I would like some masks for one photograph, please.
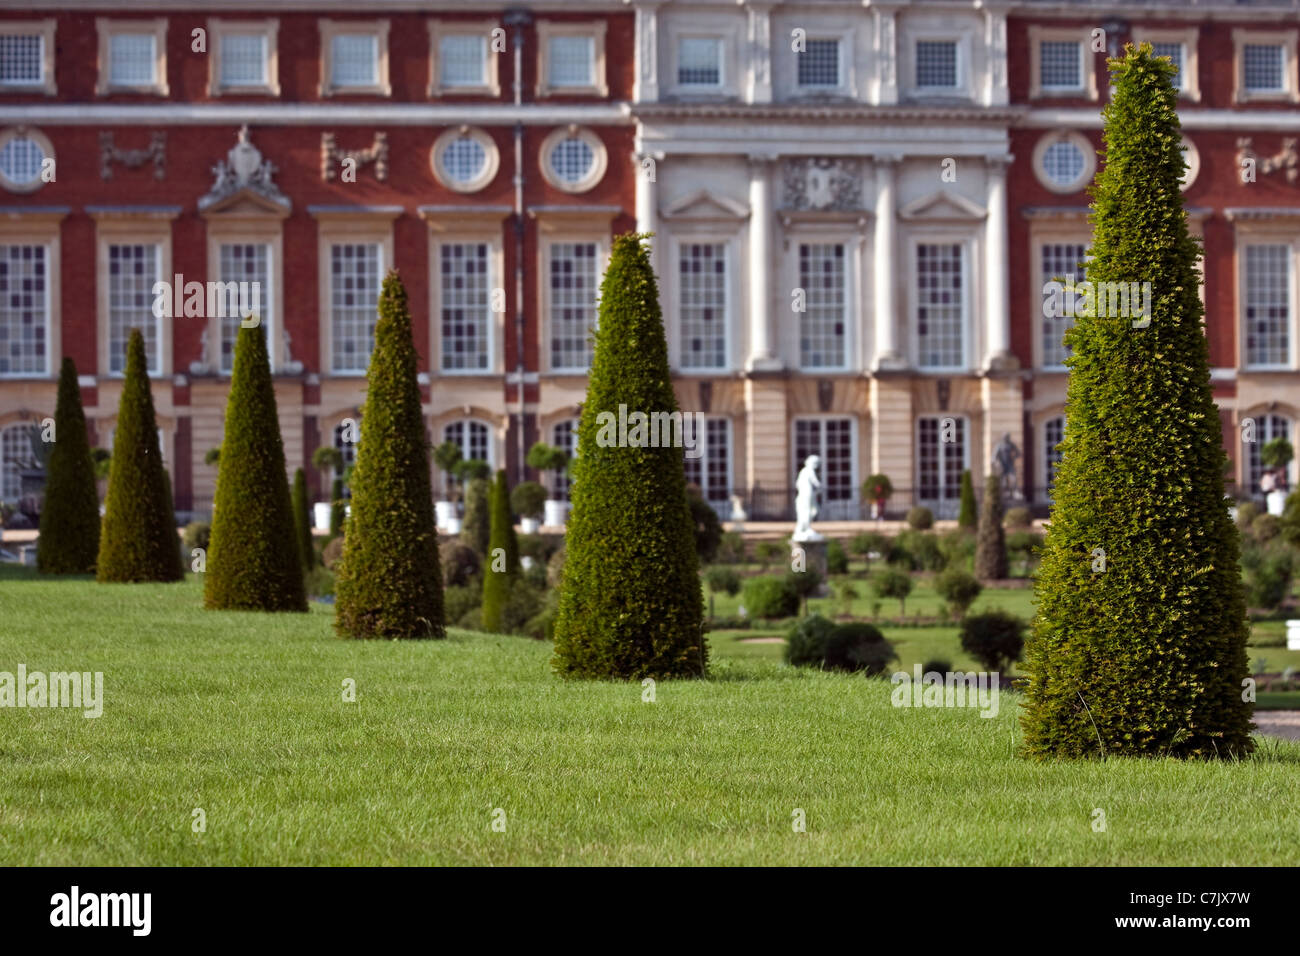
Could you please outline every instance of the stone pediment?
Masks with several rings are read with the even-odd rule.
[[[197,202],[200,213],[207,215],[220,211],[230,216],[232,208],[239,206],[259,215],[288,215],[292,204],[273,181],[277,168],[251,143],[247,124],[240,129],[236,145],[229,151],[225,160],[219,162],[212,169],[215,179],[211,190]]]
[[[667,219],[700,220],[740,220],[748,217],[749,209],[747,205],[725,196],[717,196],[705,190],[700,190],[673,202],[661,210],[661,217]]]
[[[901,208],[899,218],[911,220],[983,220],[987,214],[985,209],[963,196],[941,190],[924,197],[912,201]]]

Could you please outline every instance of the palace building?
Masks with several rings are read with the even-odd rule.
[[[655,233],[653,251],[680,407],[704,414],[703,455],[685,462],[689,477],[725,517],[738,502],[751,518],[788,518],[795,476],[806,455],[822,457],[823,518],[866,517],[860,485],[873,472],[891,477],[896,511],[919,503],[955,515],[961,471],[984,475],[1005,435],[1017,449],[1020,488],[1041,512],[1048,503],[1065,398],[1063,318],[1044,315],[1042,286],[1054,276],[1082,275],[1089,236],[1086,187],[1096,169],[1108,53],[1145,39],[1180,66],[1190,223],[1205,240],[1204,292],[1215,388],[1239,494],[1258,492],[1260,443],[1300,426],[1300,155],[1300,9],[1293,0],[1099,3],[980,0],[518,0],[514,3],[298,0],[119,3],[67,0],[44,9],[0,1],[0,501],[21,502],[30,424],[53,414],[60,358],[76,360],[93,444],[110,448],[128,330],[145,330],[163,448],[180,512],[208,513],[216,478],[204,455],[221,441],[238,309],[226,307],[227,282],[254,288],[269,341],[289,468],[305,467],[318,495],[331,477],[310,467],[313,451],[329,444],[352,456],[346,423],[359,419],[380,280],[394,266],[410,296],[429,436],[525,478],[524,452],[537,440],[569,447],[585,390],[600,279],[613,235],[634,230]],[[159,282],[183,303],[190,282],[203,286],[202,309],[153,309]]]

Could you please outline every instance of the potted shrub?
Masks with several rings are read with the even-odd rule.
[[[892,482],[885,474],[873,474],[867,478],[863,485],[862,491],[864,500],[871,501],[873,510],[872,516],[878,520],[883,520],[887,501],[893,492]]]
[[[560,477],[568,467],[570,456],[564,449],[538,442],[529,451],[526,461],[529,467],[545,472],[553,472],[555,476],[552,483],[553,496],[544,501],[544,525],[554,527],[561,527],[566,524],[569,502],[559,497],[556,489]]]
[[[440,531],[450,534],[458,534],[460,530],[460,520],[457,512],[456,499],[457,494],[456,471],[462,460],[461,448],[455,442],[447,441],[433,449],[433,459],[435,464],[443,474],[444,497],[435,501],[436,524]]]
[[[344,467],[344,459],[341,451],[330,446],[321,446],[312,455],[312,464],[317,470],[330,472],[335,476],[334,483],[341,497],[341,481],[337,480]],[[331,516],[333,500],[318,501],[313,504],[313,525],[318,530],[326,532],[331,531]],[[219,463],[219,449],[215,449],[218,454],[218,461],[208,464]]]
[[[1287,475],[1289,466],[1294,457],[1294,448],[1286,438],[1277,437],[1264,444],[1260,449],[1260,463],[1271,471],[1261,478],[1261,487],[1266,493],[1266,509],[1268,514],[1279,516],[1283,514],[1288,493]]]
[[[545,489],[540,483],[533,481],[523,481],[511,491],[510,501],[512,509],[521,517],[521,529],[524,534],[536,534],[540,525],[540,519],[543,515],[547,493]]]

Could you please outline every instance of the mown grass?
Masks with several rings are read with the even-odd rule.
[[[0,710],[0,864],[1293,864],[1300,860],[1300,820],[1293,811],[1300,746],[1267,740],[1253,760],[1211,765],[1159,760],[1040,764],[1018,758],[1015,695],[1005,695],[993,720],[973,710],[893,708],[888,682],[786,669],[775,645],[742,645],[717,634],[712,680],[658,684],[651,704],[639,684],[565,683],[550,674],[547,644],[457,631],[445,642],[351,642],[333,637],[331,609],[316,605],[308,616],[203,611],[196,580],[177,585],[99,585],[87,580],[49,581],[9,568],[0,572],[0,670],[100,670],[106,675],[104,716],[89,720],[72,710]],[[192,832],[193,809],[206,811],[207,832]],[[355,680],[357,702],[344,703],[341,686]],[[795,810],[806,813],[807,833],[792,831]],[[505,811],[505,832],[492,830],[494,807]],[[1094,809],[1105,811],[1106,831],[1093,830]]]

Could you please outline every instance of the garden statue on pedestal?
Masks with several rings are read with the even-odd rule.
[[[1020,498],[1016,469],[1016,462],[1020,455],[1020,451],[1012,441],[1008,432],[1004,434],[994,450],[993,456],[997,473],[1001,479],[1003,496],[1004,500],[1016,500]]]
[[[811,525],[818,512],[816,501],[821,484],[817,474],[821,459],[816,455],[810,455],[805,461],[796,481],[796,497],[795,501],[796,519],[796,529],[793,537],[793,541],[823,541],[822,536],[812,529]]]

